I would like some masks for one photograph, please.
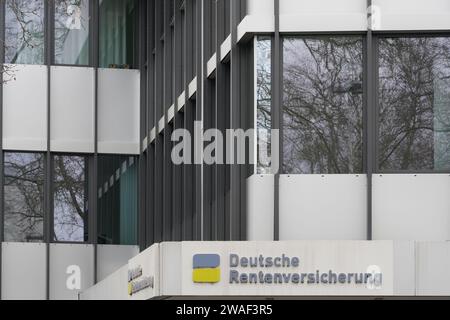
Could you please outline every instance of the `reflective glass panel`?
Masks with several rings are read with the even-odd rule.
[[[137,165],[135,157],[126,156],[100,155],[98,162],[98,183],[99,187],[98,192],[98,243],[103,244],[130,245],[137,245]]]
[[[271,135],[272,121],[271,117],[272,93],[271,48],[272,43],[270,38],[259,37],[256,46],[256,78],[257,89],[256,93],[257,103],[257,157],[257,174],[271,174]]]
[[[446,37],[418,38],[404,37],[406,38],[380,38],[378,46],[379,71],[378,92],[378,103],[379,111],[378,124],[379,128],[378,137],[378,165],[380,170],[389,171],[419,171],[450,170],[450,38]]]
[[[137,49],[138,39],[137,24],[138,20],[137,7],[137,2],[134,0],[100,0],[100,30],[99,39],[100,61],[100,67],[107,68],[137,68]]]
[[[308,38],[288,37],[283,40],[283,158],[283,173],[298,174],[339,174],[362,173],[363,167],[363,38],[358,36],[329,36]]]
[[[87,157],[83,156],[77,156],[55,155],[53,158],[53,177],[54,181],[53,186],[53,206],[54,241],[67,242],[85,242],[88,238],[88,205],[87,201],[88,195],[88,190]]]
[[[40,153],[4,153],[4,160],[4,241],[9,242],[43,242],[44,197],[44,154]]]
[[[44,32],[45,28],[44,15],[44,0],[7,0],[5,10],[6,10],[5,25],[5,62],[13,64],[44,64]]]
[[[89,0],[55,0],[55,62],[58,64],[83,65],[89,65]]]

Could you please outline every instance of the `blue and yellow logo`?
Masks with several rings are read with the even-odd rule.
[[[216,283],[220,282],[220,256],[216,254],[198,254],[193,257],[193,283]]]

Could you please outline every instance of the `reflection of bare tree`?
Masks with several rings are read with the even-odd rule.
[[[271,73],[271,40],[270,39],[259,38],[257,42],[257,106],[257,118],[258,140],[258,173],[270,173],[271,137],[271,129],[272,125],[271,118],[272,88]]]
[[[85,172],[86,164],[86,158],[81,156],[80,157],[70,156],[54,156],[54,222],[55,240],[60,241],[83,242],[87,234],[87,222],[88,218],[87,205],[87,181]]]
[[[5,210],[5,241],[43,241],[43,218],[44,212],[43,208],[44,190],[44,158],[43,154],[35,153],[5,153]]]
[[[44,64],[44,51],[45,9],[44,0],[6,0],[6,6],[5,51],[5,61],[10,64]],[[72,39],[75,44],[71,43],[67,44],[68,37],[72,30],[67,27],[67,23],[71,18],[69,9],[79,7],[88,10],[88,0],[57,0],[55,3],[55,49],[57,57],[61,56],[64,46],[68,46],[68,51],[72,56],[80,55],[79,59],[87,59],[87,55],[88,49],[86,40],[88,32],[88,22],[83,15],[79,17],[81,21],[81,26],[85,33],[79,34],[80,38]],[[6,81],[14,79],[14,71],[10,65],[3,65],[0,72],[7,73],[5,77]],[[71,61],[71,63],[77,63],[77,61]],[[87,63],[85,60],[79,63]],[[74,48],[78,45],[81,48]],[[67,61],[57,61],[62,63]]]
[[[379,46],[379,100],[380,110],[379,155],[378,159],[380,168],[390,170],[422,170],[445,169],[450,168],[450,46],[450,38],[390,38],[380,39]]]
[[[362,37],[319,37],[310,39],[288,38],[284,40],[283,116],[284,124],[284,173],[357,173],[362,171],[362,135],[363,85],[362,76],[363,64]]]
[[[5,48],[6,62],[11,63],[38,63],[42,64],[44,60],[44,1],[40,0],[28,1],[30,0],[6,0],[6,21]]]

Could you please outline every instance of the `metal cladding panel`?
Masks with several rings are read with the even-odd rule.
[[[7,300],[46,300],[46,245],[35,243],[2,243],[2,280],[1,285],[2,295],[2,299]]]
[[[429,0],[425,1],[421,0],[372,0],[372,11],[376,26],[374,30],[441,30],[450,29],[450,2],[447,0]]]
[[[416,283],[416,243],[413,241],[394,241],[394,291],[395,295],[404,296],[411,296],[415,295]]]
[[[274,175],[254,175],[247,180],[247,240],[252,241],[269,241],[274,240]]]
[[[3,148],[7,150],[16,150],[45,151],[47,148],[47,67],[35,65],[6,65],[8,72],[4,73],[3,96]]]
[[[362,31],[367,30],[367,4],[366,0],[317,0],[313,1],[307,0],[280,0],[280,31],[285,32],[316,31]]]
[[[274,13],[274,0],[247,0],[247,14],[252,15],[273,15]]]
[[[95,108],[94,89],[95,91],[94,73],[94,69],[90,68],[76,67],[53,67],[51,69],[51,131],[51,151],[60,152],[67,152],[90,153],[94,153]]]
[[[406,240],[429,241],[445,241],[450,240],[450,175],[442,174],[423,174],[417,175],[411,174],[399,175],[394,174],[390,175],[373,175],[373,239],[378,240]]]
[[[98,281],[102,281],[122,267],[123,265],[127,264],[130,259],[139,254],[139,247],[135,246],[104,245],[98,245],[97,250],[97,271]]]
[[[280,180],[280,240],[367,240],[367,177],[363,175],[281,175]]]
[[[80,292],[94,285],[94,245],[72,244],[50,244],[50,300],[77,300]]]
[[[416,274],[417,282],[417,295],[428,296],[450,296],[450,242],[426,242],[417,244],[417,276]]]
[[[98,69],[98,118],[99,152],[111,154],[140,154],[140,148],[140,71],[134,70]]]
[[[94,286],[80,293],[80,300],[129,300],[128,289],[128,265],[121,268],[117,271],[105,279]]]

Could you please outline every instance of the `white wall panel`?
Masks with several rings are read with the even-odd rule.
[[[274,0],[247,0],[247,14],[250,15],[273,15],[274,13]]]
[[[140,75],[139,71],[134,70],[99,69],[98,88],[98,96],[99,102],[98,106],[99,120],[98,126],[99,142],[99,153],[139,154],[140,148],[139,134],[140,132]]]
[[[238,42],[243,38],[248,39],[248,37],[254,33],[263,33],[274,32],[275,25],[274,12],[274,0],[247,0],[247,14],[238,26]]]
[[[372,0],[374,9],[380,20],[378,30],[431,30],[450,29],[450,1],[446,0]]]
[[[270,241],[274,240],[274,175],[252,175],[247,181],[247,237],[249,241]]]
[[[11,70],[10,74],[4,74],[5,80],[3,98],[3,148],[7,150],[18,150],[41,151],[47,150],[47,69],[45,66],[29,65],[7,65]]]
[[[94,245],[70,244],[50,244],[50,300],[74,300],[78,299],[78,293],[94,285]],[[70,271],[69,267],[79,267],[80,273],[81,286],[79,289],[70,287],[67,286],[74,283],[72,281],[78,274],[70,274],[69,271]]]
[[[365,240],[367,236],[367,177],[363,175],[281,175],[280,180],[280,240]]]
[[[94,92],[95,88],[94,75],[94,69],[90,68],[74,67],[51,67],[51,150],[57,152],[73,152],[90,153],[94,152],[95,108]]]
[[[2,243],[2,280],[1,285],[2,295],[2,299],[7,300],[46,300],[46,245],[33,243]]]
[[[417,244],[417,295],[421,295],[436,296],[441,295],[450,296],[450,242],[425,242]]]
[[[416,283],[416,243],[413,241],[394,241],[394,291],[395,295],[404,296],[410,296],[415,295]]]
[[[116,271],[122,266],[127,264],[130,259],[139,254],[139,247],[135,246],[104,245],[98,245],[97,250],[97,272],[98,280],[101,281],[109,276]]]
[[[128,265],[125,265],[104,280],[80,293],[80,300],[129,300],[128,291]]]
[[[367,4],[366,0],[317,0],[313,1],[309,0],[280,0],[280,31],[285,32],[310,31],[358,31],[367,29]]]
[[[404,240],[443,241],[450,240],[450,175],[429,174],[427,175],[374,175],[373,180],[373,235],[375,240]]]

